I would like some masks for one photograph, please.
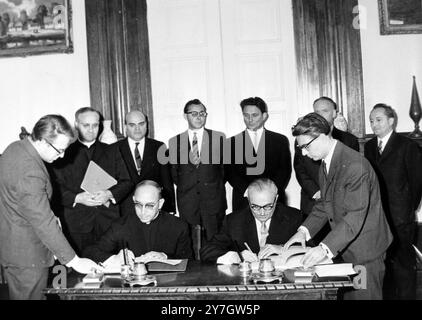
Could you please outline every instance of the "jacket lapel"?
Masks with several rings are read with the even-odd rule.
[[[381,161],[386,158],[387,158],[390,153],[394,150],[397,150],[397,145],[396,147],[397,141],[397,134],[393,131],[382,153],[379,157],[379,161]]]
[[[130,173],[131,176],[136,176],[138,175],[137,172],[133,157],[132,156],[132,155],[127,137],[124,142],[123,142],[121,146],[121,150],[122,156],[124,160],[128,166],[128,168],[131,172]]]
[[[253,216],[252,212],[248,208],[247,216],[245,220],[245,229],[247,242],[253,252],[258,253],[260,250],[255,219]]]
[[[331,167],[327,168],[328,171],[328,175],[326,180],[325,183],[321,183],[321,192],[325,199],[327,191],[329,189],[330,185],[331,184],[336,173],[342,151],[342,146],[341,142],[337,141],[331,161],[330,166]],[[320,170],[320,181],[321,181],[325,180],[321,177],[323,177],[322,165],[321,163]]]

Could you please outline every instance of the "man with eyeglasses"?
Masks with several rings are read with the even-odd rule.
[[[319,175],[319,184],[321,188],[321,198],[314,206],[311,212],[295,234],[285,245],[286,250],[294,243],[301,243],[303,247],[328,221],[331,230],[318,246],[310,249],[301,260],[306,268],[317,264],[326,258],[339,258],[354,265],[363,265],[366,270],[366,289],[354,290],[344,293],[344,299],[382,299],[382,287],[385,270],[384,262],[386,251],[392,240],[392,235],[382,207],[379,184],[375,172],[368,161],[359,153],[336,140],[330,135],[331,129],[329,123],[320,115],[316,113],[310,113],[304,117],[293,127],[292,132],[303,155],[317,161],[322,160]]]
[[[264,126],[269,117],[267,103],[259,97],[253,97],[242,100],[240,104],[246,129],[242,132],[230,138],[228,142],[230,147],[230,159],[229,163],[226,167],[226,178],[233,188],[232,195],[232,203],[233,211],[239,210],[247,207],[248,203],[244,195],[249,184],[257,178],[269,178],[273,180],[278,189],[280,202],[286,202],[285,190],[290,180],[292,169],[289,142],[286,136],[266,129]]]
[[[92,244],[109,228],[112,222],[120,217],[120,209],[119,205],[131,191],[133,186],[117,145],[107,145],[97,140],[100,123],[100,113],[95,109],[87,107],[75,111],[75,127],[78,133],[78,139],[70,145],[64,157],[53,164],[51,172],[54,183],[55,193],[54,201],[56,206],[60,209],[63,216],[63,227],[68,238],[77,253],[82,253],[83,249]],[[80,188],[90,161],[94,162],[116,180],[117,184],[106,190],[100,190],[93,195]]]
[[[132,210],[128,215],[123,217],[111,225],[110,229],[106,232],[96,244],[86,248],[83,255],[92,259],[97,262],[106,262],[112,264],[119,264],[123,263],[123,249],[128,249],[128,256],[132,258],[139,257],[141,261],[145,261],[169,259],[188,259],[192,258],[192,253],[189,232],[189,228],[186,222],[179,218],[161,210],[164,200],[161,193],[162,189],[160,185],[154,181],[148,180],[144,180],[137,185],[133,198]]]
[[[61,115],[48,115],[41,118],[35,125],[31,135],[24,140],[15,142],[7,147],[0,159],[0,263],[4,268],[6,280],[8,284],[9,296],[11,300],[34,300],[45,299],[41,291],[47,286],[48,270],[54,263],[54,257],[67,266],[72,268],[81,273],[90,273],[94,269],[102,269],[91,260],[79,258],[62,233],[60,224],[50,206],[52,190],[50,179],[45,163],[51,163],[63,156],[71,141],[73,134],[70,124]]]
[[[160,148],[166,148],[163,142],[147,137],[148,129],[148,119],[142,111],[138,110],[133,110],[125,115],[125,126],[127,137],[117,142],[120,151],[132,182],[134,183],[133,190],[140,181],[147,180],[153,180],[163,186],[163,193],[164,203],[163,210],[172,213],[176,213],[175,204],[175,200],[174,187],[170,171],[170,167],[168,163],[164,164],[160,163],[158,156],[158,152]],[[133,193],[132,191],[123,202],[122,207],[122,213],[125,214],[130,212]]]
[[[223,158],[225,137],[223,133],[205,128],[206,121],[208,116],[206,108],[200,100],[195,99],[187,102],[184,108],[184,117],[188,124],[188,130],[174,137],[169,140],[169,150],[172,178],[177,187],[177,205],[181,218],[188,222],[191,228],[191,234],[195,258],[199,260],[199,249],[203,243],[210,240],[215,233],[219,230],[227,208],[224,179],[224,169]]]
[[[283,249],[282,245],[294,234],[302,221],[302,217],[300,211],[294,208],[288,207],[278,201],[278,188],[272,180],[265,178],[260,178],[249,184],[247,190],[248,206],[240,211],[236,211],[226,216],[220,233],[216,234],[211,241],[201,249],[201,260],[209,262],[219,262],[219,259],[225,261],[225,263],[237,263],[241,260],[236,253],[241,253],[242,257],[245,261],[251,262],[256,261],[260,258],[265,258],[271,255],[280,253]],[[245,246],[248,245],[251,251]]]

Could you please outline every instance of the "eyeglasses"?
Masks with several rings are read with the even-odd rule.
[[[159,201],[158,199],[157,202],[153,203],[149,203],[143,204],[140,202],[135,201],[133,202],[136,208],[140,209],[138,210],[143,210],[141,209],[145,208],[145,210],[153,210],[158,203]]]
[[[306,149],[307,151],[309,147],[314,140],[315,140],[320,136],[318,136],[314,138],[309,142],[305,144],[301,145],[297,145],[297,147],[301,150]]]
[[[58,154],[59,155],[63,154],[64,152],[65,154],[65,149],[61,149],[61,150],[56,148],[55,146],[45,139],[43,140],[48,143]]]
[[[262,208],[264,211],[264,212],[268,212],[272,210],[274,208],[277,198],[277,196],[271,204],[267,204],[263,206],[261,206],[254,204],[249,203],[249,205],[252,211],[257,212],[261,212]]]
[[[208,115],[207,112],[203,111],[199,112],[195,111],[189,111],[191,112],[187,112],[187,114],[191,114],[194,117],[198,117],[198,116],[202,117],[206,117]]]

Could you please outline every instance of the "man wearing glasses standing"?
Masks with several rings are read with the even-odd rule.
[[[99,112],[92,108],[81,108],[75,114],[75,124],[78,134],[78,139],[70,145],[66,155],[52,166],[53,188],[55,188],[55,200],[63,215],[63,227],[75,251],[80,254],[84,248],[94,243],[110,226],[112,221],[120,217],[119,203],[131,192],[133,186],[117,145],[107,145],[97,140],[99,132],[100,118]],[[116,180],[117,184],[106,190],[100,190],[94,194],[88,193],[80,188],[90,161],[94,162]]]
[[[227,208],[225,192],[223,156],[225,139],[225,134],[205,128],[207,117],[207,110],[200,100],[195,99],[187,102],[184,108],[184,117],[188,124],[188,130],[174,137],[169,140],[169,152],[172,178],[177,187],[177,205],[181,218],[188,222],[191,228],[191,234],[195,258],[199,260],[199,250],[203,242],[210,240],[215,233],[219,230]]]
[[[215,235],[210,243],[204,246],[201,251],[201,260],[211,262],[216,262],[219,258],[226,263],[237,263],[241,261],[236,252],[241,252],[242,256],[245,261],[251,262],[256,261],[260,258],[265,258],[273,254],[280,253],[283,249],[282,245],[294,234],[301,223],[302,219],[300,211],[294,208],[288,207],[278,201],[278,188],[272,180],[265,178],[255,180],[247,187],[247,195],[249,206],[239,211],[234,212],[226,216],[221,232]],[[249,248],[244,244],[248,244]]]
[[[26,139],[12,143],[4,152],[0,161],[0,263],[4,268],[9,290],[9,296],[11,300],[43,299],[42,290],[47,286],[48,268],[52,266],[54,262],[53,256],[66,266],[74,268],[77,272],[86,273],[99,268],[92,260],[79,258],[64,236],[59,223],[50,207],[52,188],[49,175],[45,163],[52,163],[63,156],[73,137],[73,133],[70,124],[60,115],[47,115],[39,120],[35,125],[31,135]]]
[[[162,187],[154,181],[150,180],[144,180],[137,185],[133,198],[132,210],[127,215],[115,222],[96,244],[85,249],[84,256],[92,259],[97,262],[103,262],[109,259],[106,264],[110,263],[120,265],[123,261],[123,249],[128,249],[128,257],[141,257],[141,261],[147,262],[151,260],[176,259],[188,259],[192,258],[192,253],[188,225],[181,219],[161,210],[164,203],[162,195]]]
[[[292,129],[292,133],[304,155],[316,161],[322,160],[319,175],[319,184],[321,188],[321,198],[314,206],[311,212],[297,232],[285,245],[286,250],[294,243],[301,243],[303,247],[328,221],[331,230],[318,246],[310,249],[301,260],[306,268],[317,264],[326,258],[340,257],[346,262],[364,266],[366,270],[366,288],[345,292],[344,299],[382,299],[382,287],[385,270],[384,262],[386,251],[392,240],[392,235],[383,210],[381,202],[380,190],[377,177],[369,162],[359,153],[332,138],[330,134],[330,125],[323,117],[316,113],[311,113],[302,118]]]

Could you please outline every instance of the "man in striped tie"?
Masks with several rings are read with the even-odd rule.
[[[211,130],[205,128],[207,116],[207,109],[200,100],[195,99],[186,103],[184,110],[184,117],[188,124],[188,130],[170,139],[169,143],[170,163],[173,180],[177,187],[177,207],[181,218],[188,222],[191,227],[192,240],[195,258],[199,260],[199,250],[202,242],[210,240],[215,233],[219,231],[227,207],[226,202],[223,166],[223,154],[225,138],[223,133]]]

